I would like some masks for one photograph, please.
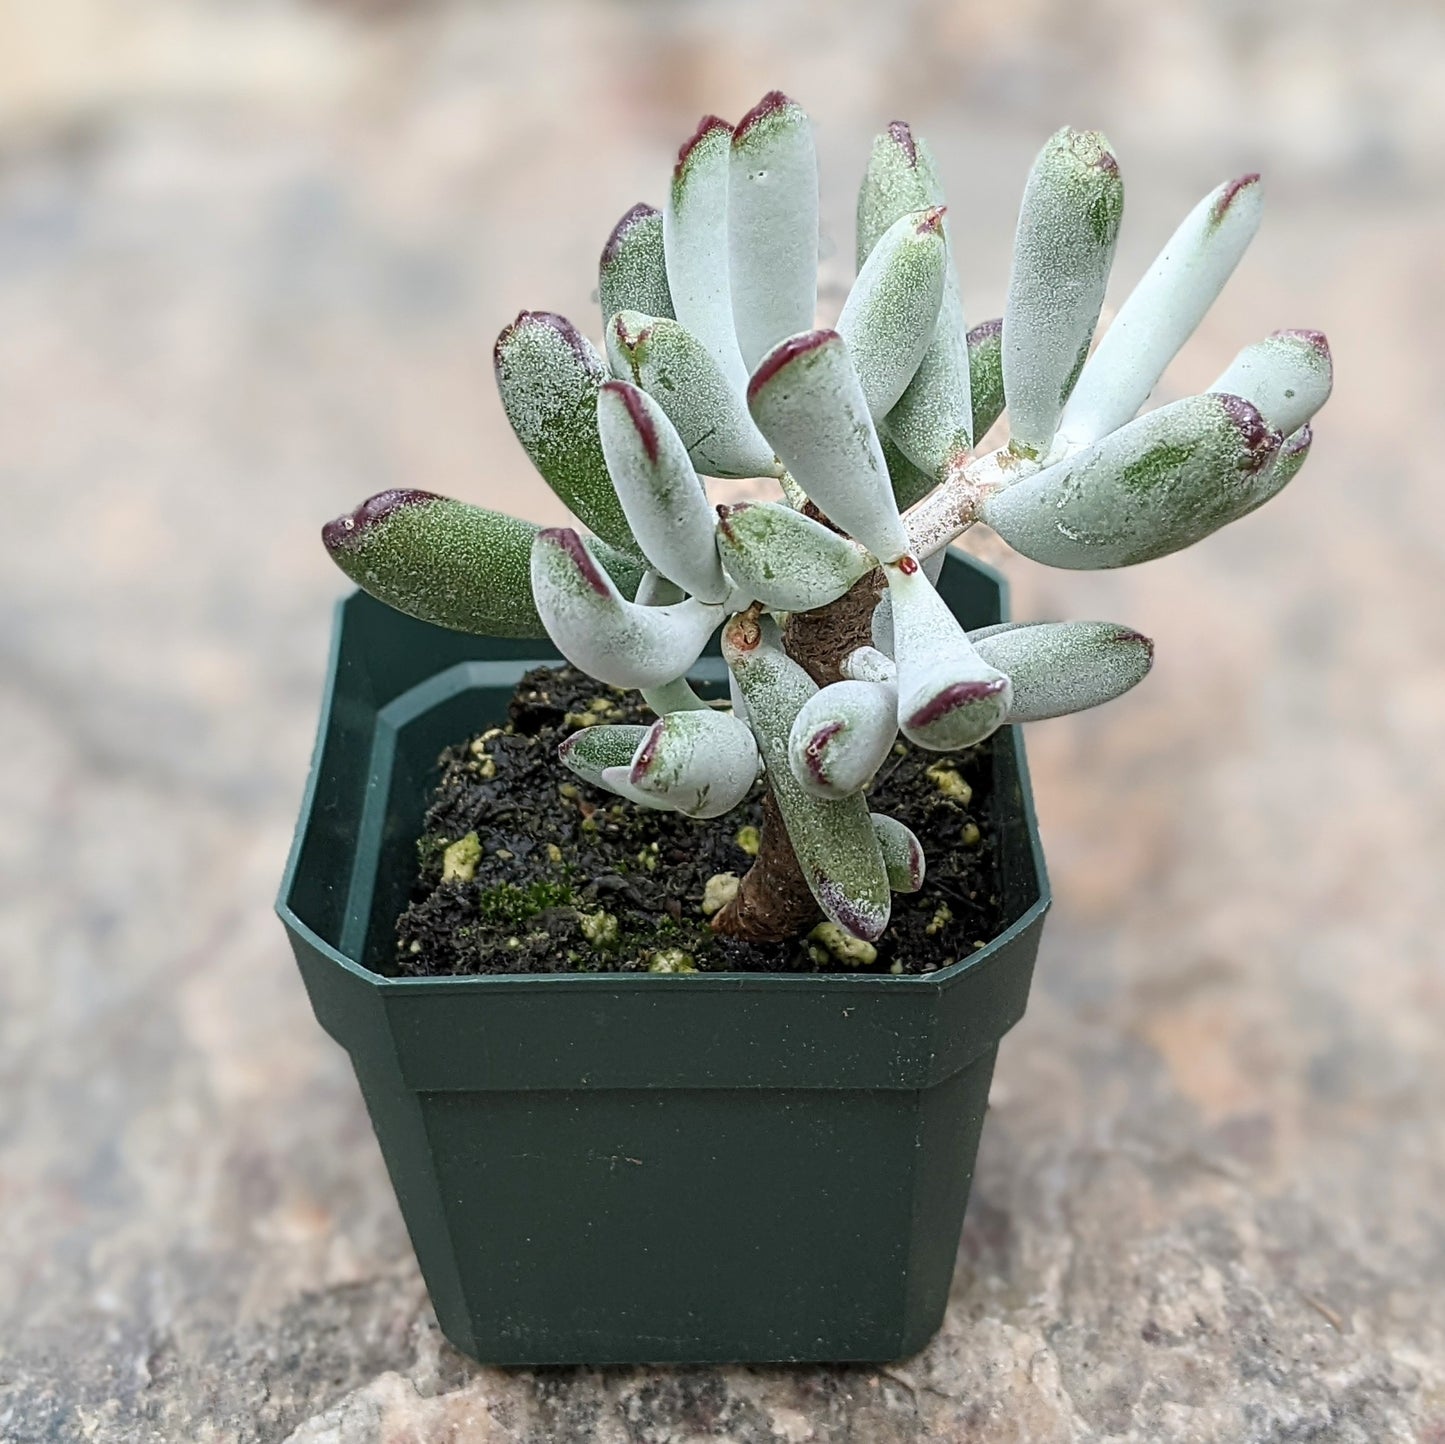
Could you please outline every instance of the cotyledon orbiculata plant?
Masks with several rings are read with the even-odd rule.
[[[932,586],[948,543],[979,521],[1035,562],[1075,569],[1120,567],[1171,554],[1262,505],[1298,472],[1311,446],[1310,419],[1331,391],[1331,354],[1317,331],[1281,330],[1245,348],[1205,392],[1138,413],[1232,272],[1261,220],[1260,180],[1249,174],[1212,190],[1183,219],[1090,353],[1124,208],[1119,164],[1102,134],[1062,129],[1043,146],[1024,187],[1004,317],[968,330],[952,259],[955,236],[928,145],[899,122],[876,138],[857,201],[857,277],[833,326],[817,328],[818,188],[812,125],[799,105],[773,91],[736,126],[708,116],[680,151],[663,211],[638,204],[619,221],[600,258],[603,351],[560,315],[524,311],[497,339],[494,367],[506,415],[538,471],[592,534],[547,527],[420,491],[385,491],[324,528],[330,555],[361,587],[411,615],[472,633],[549,637],[573,664],[608,685],[639,689],[659,719],[650,726],[589,726],[563,743],[563,761],[579,776],[638,804],[710,819],[739,804],[763,774],[766,819],[760,858],[714,926],[749,938],[781,937],[822,914],[857,938],[876,939],[889,920],[890,892],[921,886],[924,850],[904,824],[869,810],[866,788],[899,736],[943,753],[975,746],[1001,725],[1058,716],[1118,697],[1149,670],[1152,644],[1129,628],[1097,622],[1006,624],[965,632]],[[732,682],[731,711],[702,702],[685,677],[718,626]],[[774,478],[778,499],[711,507],[701,477]],[[1006,406],[1010,438],[995,450],[974,450]]]

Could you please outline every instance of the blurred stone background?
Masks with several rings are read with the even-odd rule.
[[[377,1443],[741,1441],[1432,1441],[1445,1441],[1445,1000],[1439,881],[1445,854],[1445,518],[1432,436],[1445,390],[1445,14],[1436,0],[1244,0],[795,3],[791,0],[540,0],[469,4],[165,0],[0,0],[0,1440]],[[596,253],[614,218],[638,197],[660,200],[672,150],[705,109],[735,117],[772,85],[802,98],[819,125],[831,305],[847,281],[853,190],[873,131],[902,116],[933,140],[950,185],[972,318],[999,313],[1016,198],[1033,151],[1059,123],[1104,127],[1122,158],[1130,192],[1113,303],[1194,198],[1231,173],[1265,171],[1271,209],[1255,248],[1164,389],[1170,396],[1208,383],[1240,345],[1279,325],[1325,328],[1341,377],[1304,476],[1269,508],[1193,552],[1121,574],[1069,575],[1010,560],[1019,615],[1117,617],[1158,639],[1155,676],[1111,709],[1035,728],[1028,743],[1057,899],[1028,1016],[1004,1044],[947,1326],[925,1354],[895,1367],[502,1372],[473,1367],[440,1342],[346,1060],[314,1025],[271,906],[308,760],[332,601],[344,587],[316,541],[319,522],[383,486],[419,486],[551,519],[561,514],[512,441],[491,386],[491,339],[521,305],[564,310],[592,329]]]

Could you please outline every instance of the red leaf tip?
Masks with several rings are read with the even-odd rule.
[[[368,531],[393,516],[402,508],[442,499],[433,493],[416,489],[391,489],[374,495],[361,503],[351,512],[327,522],[322,529],[322,540],[328,552],[334,554],[341,550],[353,550],[361,545]]]
[[[779,343],[762,360],[748,382],[747,397],[750,403],[762,388],[784,368],[803,355],[816,351],[833,342],[842,340],[836,331],[824,328],[792,336]]]
[[[695,149],[707,138],[721,129],[732,135],[732,127],[719,117],[709,114],[702,118],[693,134],[680,146],[674,171],[674,179],[680,179]]]
[[[618,397],[622,402],[641,441],[649,461],[654,464],[658,461],[660,449],[659,437],[656,425],[641,392],[635,386],[619,380],[610,380],[601,386],[600,391]]]
[[[553,527],[540,529],[536,538],[560,549],[568,555],[587,584],[600,595],[606,597],[611,595],[608,584],[576,531],[570,528]]]
[[[660,214],[657,208],[643,202],[638,202],[627,211],[619,220],[610,235],[603,249],[599,264],[604,267],[610,264],[616,257],[627,235],[637,224]]]
[[[918,158],[916,141],[908,123],[903,121],[891,121],[887,128],[887,134],[903,152],[909,165],[916,167]]]
[[[733,132],[733,144],[736,145],[743,140],[751,129],[764,120],[790,107],[797,108],[795,102],[783,92],[775,89],[770,91],[750,110],[741,119]]]
[[[1243,175],[1229,182],[1224,189],[1212,209],[1210,221],[1216,226],[1222,222],[1229,210],[1241,193],[1259,183],[1260,173],[1255,172]]]

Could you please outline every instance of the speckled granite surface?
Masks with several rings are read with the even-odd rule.
[[[364,1444],[1002,1441],[1445,1441],[1445,989],[1439,875],[1445,852],[1445,522],[1429,427],[1440,415],[1445,279],[1445,16],[1428,0],[1155,7],[1028,5],[617,3],[285,7],[60,0],[0,8],[0,888],[0,1440]],[[318,522],[384,485],[414,485],[558,516],[510,440],[490,386],[491,337],[523,303],[589,316],[595,251],[617,213],[660,188],[669,149],[704,108],[737,114],[771,83],[802,97],[819,120],[838,294],[853,184],[872,128],[902,113],[935,141],[964,221],[971,314],[996,315],[1021,174],[1042,136],[1064,120],[1109,130],[1131,189],[1117,274],[1127,279],[1193,198],[1232,171],[1264,168],[1273,192],[1265,233],[1170,384],[1207,383],[1239,344],[1278,324],[1327,329],[1341,379],[1302,480],[1258,516],[1190,554],[1120,574],[1073,576],[1012,562],[1019,614],[1117,617],[1156,636],[1160,662],[1147,687],[1106,711],[1034,729],[1029,750],[1057,896],[1028,1017],[1004,1044],[946,1329],[924,1355],[893,1368],[502,1373],[468,1365],[437,1336],[346,1060],[314,1024],[270,905],[307,762],[331,600],[342,587],[314,539]]]

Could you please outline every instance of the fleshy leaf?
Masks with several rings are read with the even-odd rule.
[[[818,177],[812,125],[804,109],[778,91],[771,92],[740,121],[732,136],[727,211],[731,301],[738,346],[749,371],[779,340],[814,326],[817,297],[818,228]]]
[[[714,359],[733,388],[741,393],[747,376],[734,327],[729,277],[728,198],[732,126],[715,116],[706,116],[679,152],[664,214],[664,238],[667,273],[675,314]]]
[[[728,591],[715,543],[715,517],[683,442],[661,407],[640,389],[622,381],[609,381],[601,388],[598,405],[598,424],[604,455],[630,527],[646,557],[661,574],[704,602],[722,602]]]
[[[1013,693],[1007,721],[1014,723],[1037,721],[1081,711],[1113,700],[1140,682],[1152,666],[1153,642],[1136,632],[1113,623],[1073,621],[1008,627],[986,636],[969,635],[978,653],[986,662],[1009,676]]]
[[[871,417],[878,421],[893,408],[914,376],[936,330],[948,259],[943,209],[935,208],[902,217],[890,227],[870,254],[847,297],[836,327],[848,346]]]
[[[896,686],[897,668],[891,657],[872,646],[864,646],[856,649],[845,657],[840,665],[840,671],[846,679],[879,683]]]
[[[1100,132],[1077,132],[1064,127],[1046,143],[1035,162],[1026,185],[1018,222],[1003,328],[1003,375],[1013,444],[1037,456],[1047,452],[1062,411],[1085,360],[1101,308],[1123,209],[1123,190],[1118,163]]]
[[[709,709],[709,703],[698,695],[684,676],[660,684],[639,689],[644,702],[659,717],[676,711]],[[670,606],[684,601],[684,594],[681,588],[654,570],[649,570],[644,575],[637,589],[634,600],[641,606]]]
[[[658,317],[673,318],[674,312],[667,277],[664,250],[662,213],[654,207],[640,203],[631,208],[617,223],[602,253],[599,264],[599,297],[604,325],[617,312],[632,311]]]
[[[552,313],[523,311],[499,336],[494,349],[494,369],[502,404],[514,431],[538,471],[571,512],[589,528],[614,546],[637,551],[607,470],[598,435],[596,413],[597,391],[608,376],[604,360],[569,320]]]
[[[856,219],[856,267],[861,271],[880,238],[901,216],[944,204],[934,159],[925,140],[914,135],[906,122],[896,121],[875,138],[858,197]]]
[[[845,342],[836,331],[818,330],[790,338],[772,350],[755,372],[748,386],[748,403],[755,421],[795,480],[830,519],[882,559],[898,556],[908,546],[881,447]]]
[[[722,652],[746,699],[750,722],[768,772],[771,787],[806,882],[824,915],[855,937],[875,941],[886,927],[891,905],[887,874],[869,813],[861,794],[836,800],[813,797],[798,782],[787,763],[790,729],[804,703],[818,690],[805,671],[782,651],[773,622],[745,613],[733,618],[722,632]]]
[[[1169,363],[1187,341],[1225,285],[1258,228],[1262,213],[1262,193],[1257,173],[1226,182],[1201,200],[1186,216],[1117,313],[1080,376],[1059,424],[1060,439],[1072,451],[1091,444],[1129,421],[1149,397]]]
[[[1016,551],[1043,564],[1074,569],[1103,569],[1147,561],[1187,547],[1256,506],[1269,486],[1270,465],[1282,441],[1252,405],[1238,397],[1213,393],[1183,399],[1144,415],[1080,453],[984,499],[979,515]]]
[[[926,868],[924,851],[917,837],[906,825],[894,818],[880,813],[871,813],[871,819],[879,842],[891,890],[895,892],[910,893],[917,892],[923,884]]]
[[[642,807],[660,811],[674,811],[669,802],[660,796],[646,794],[635,788],[630,781],[630,763],[624,765],[612,766],[605,769],[599,779],[599,784],[624,799]]]
[[[919,468],[898,446],[885,428],[880,427],[878,432],[880,444],[898,509],[902,512],[920,500],[937,485],[937,479]]]
[[[615,376],[640,386],[659,404],[685,443],[695,468],[704,475],[722,477],[777,476],[781,470],[769,445],[749,415],[741,390],[735,389],[697,338],[678,322],[624,311],[610,320],[606,336],[609,361]]]
[[[950,253],[944,266],[944,288],[933,338],[911,381],[882,426],[886,446],[889,433],[913,465],[936,480],[971,446],[975,437],[967,333],[953,253],[954,231],[946,219],[943,230]],[[902,215],[945,205],[943,191],[928,144],[903,122],[895,122],[876,139],[859,196],[857,246],[860,271],[885,230]],[[898,474],[890,455],[889,465],[898,492]]]
[[[631,762],[629,781],[632,788],[692,818],[709,818],[722,815],[743,801],[759,773],[759,753],[748,725],[725,713],[710,711],[674,711],[651,725]]]
[[[1268,425],[1289,437],[1303,427],[1328,400],[1333,382],[1332,358],[1326,337],[1321,332],[1308,330],[1280,330],[1243,350],[1208,390],[1240,396],[1258,408]]]
[[[967,333],[971,391],[973,436],[975,443],[981,440],[1002,414],[1005,402],[1003,384],[1002,353],[1002,318],[996,318],[979,324]]]
[[[529,578],[529,557],[538,526],[514,517],[419,490],[391,490],[377,494],[323,527],[323,543],[340,569],[367,592],[407,615],[458,631],[496,637],[543,637],[547,633],[534,603]],[[586,548],[627,594],[635,591],[642,571],[639,562],[596,539],[587,539]]]
[[[846,679],[823,688],[804,703],[791,728],[789,742],[789,762],[795,778],[808,791],[819,797],[839,798],[864,790],[889,754],[897,734],[897,693],[895,685]]]
[[[602,724],[583,728],[569,735],[558,747],[558,758],[574,773],[593,785],[603,786],[602,773],[610,767],[629,766],[649,728],[640,724]]]
[[[1012,693],[1008,677],[980,657],[914,557],[907,555],[885,567],[892,613],[893,655],[897,669],[899,729],[915,744],[933,751],[958,750],[980,742],[1006,720]]]
[[[1256,509],[1281,491],[1297,474],[1306,461],[1312,445],[1312,428],[1308,424],[1284,440],[1275,459],[1263,477],[1258,493],[1245,509],[1245,514]]]
[[[532,545],[530,573],[537,608],[549,636],[570,662],[597,679],[614,686],[649,688],[680,677],[694,663],[723,614],[723,608],[691,599],[673,606],[642,606],[624,599],[590,557],[574,530],[550,527],[539,532]]]
[[[716,546],[728,574],[753,597],[771,609],[790,611],[810,610],[836,600],[877,564],[864,548],[809,517],[780,504],[760,502],[717,507]]]

